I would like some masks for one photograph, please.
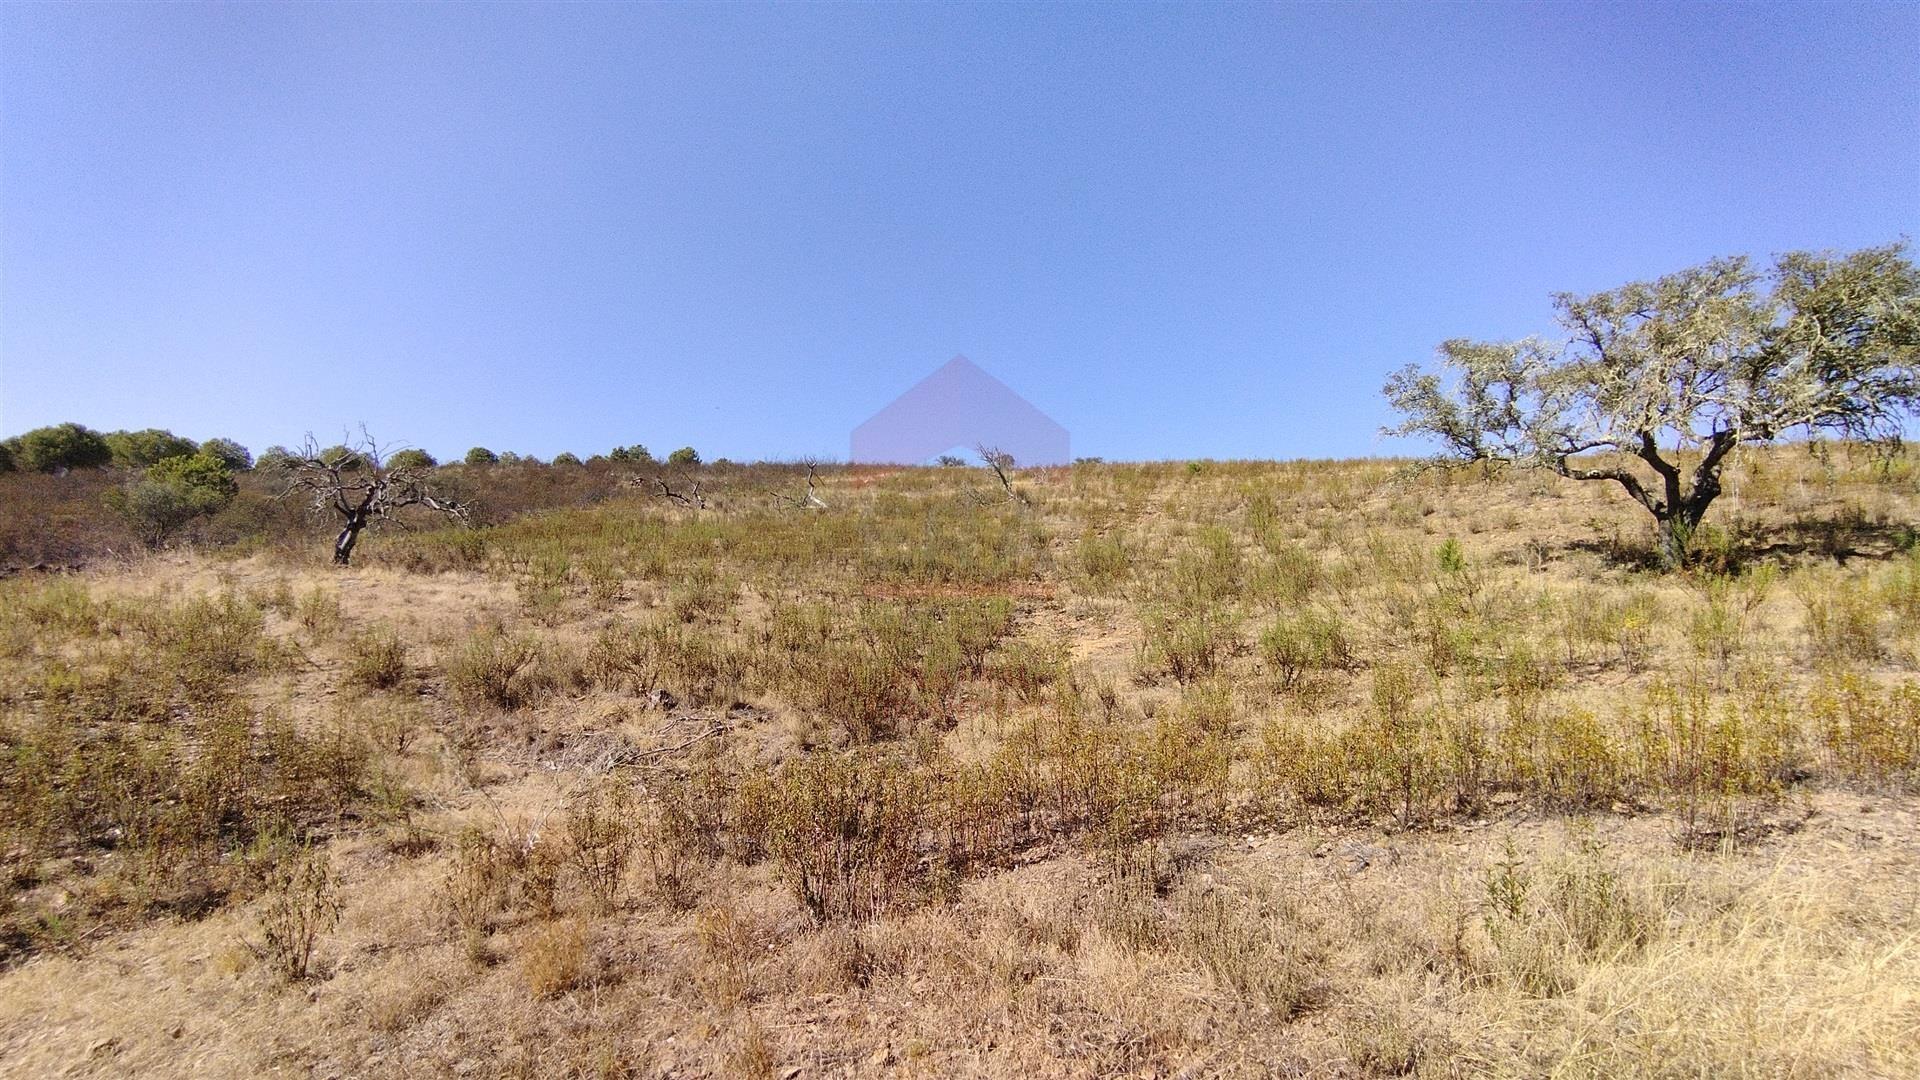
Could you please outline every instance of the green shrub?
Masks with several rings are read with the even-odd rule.
[[[407,448],[395,452],[388,457],[384,465],[390,469],[427,469],[435,467],[438,463],[434,456],[424,450],[416,448]]]
[[[181,528],[196,519],[212,516],[232,501],[238,486],[229,467],[219,458],[206,454],[166,457],[146,469],[143,477],[107,494],[108,504],[134,527],[148,547],[157,547]]]
[[[12,439],[13,457],[17,467],[25,471],[46,473],[66,469],[100,468],[112,463],[113,453],[105,438],[99,433],[76,423],[68,423],[30,430]]]
[[[193,441],[161,429],[147,429],[139,431],[117,431],[103,436],[112,456],[112,464],[126,468],[145,469],[166,459],[196,454],[198,447]]]
[[[232,439],[222,438],[212,438],[201,444],[199,448],[200,453],[214,457],[226,465],[230,471],[237,472],[248,471],[254,467],[253,457],[245,446]]]
[[[1096,589],[1110,589],[1128,576],[1132,567],[1132,556],[1122,536],[1117,533],[1101,534],[1088,530],[1079,540],[1076,551],[1081,571]]]

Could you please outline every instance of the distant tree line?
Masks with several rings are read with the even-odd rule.
[[[0,473],[17,472],[61,473],[78,469],[123,468],[144,470],[169,459],[205,455],[219,461],[230,472],[283,469],[303,457],[283,446],[270,446],[255,459],[247,447],[232,439],[214,438],[199,442],[164,429],[102,432],[71,422],[34,429],[0,442]],[[612,463],[646,466],[697,467],[703,464],[702,456],[690,445],[673,451],[661,462],[644,445],[634,444],[583,459],[566,451],[543,463],[538,457],[476,446],[464,453],[459,463],[471,466],[546,464],[563,467]],[[411,448],[395,451],[385,465],[412,469],[437,467],[442,463],[426,450]],[[361,453],[341,443],[320,451],[320,457],[349,471],[366,465]]]
[[[243,473],[258,476],[256,498],[268,498],[267,490],[324,472],[338,485],[357,491],[396,476],[408,478],[393,491],[418,491],[426,472],[442,466],[427,450],[404,448],[377,455],[364,440],[352,446],[343,443],[317,449],[310,444],[297,451],[275,444],[255,456],[242,444],[226,437],[197,441],[161,428],[101,432],[73,421],[34,429],[0,442],[0,474],[96,474],[115,469],[126,474],[99,498],[147,547],[161,547],[192,523],[214,518],[235,501]],[[702,466],[702,458],[693,447],[681,447],[659,462],[644,446],[635,444],[583,459],[572,453],[560,453],[547,464],[532,456],[474,446],[457,463],[470,469],[525,465],[571,469],[615,466],[686,469]],[[395,498],[396,506],[421,502]]]

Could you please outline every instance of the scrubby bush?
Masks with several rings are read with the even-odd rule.
[[[464,463],[471,466],[485,466],[499,463],[499,456],[487,448],[476,446],[467,451],[463,458]]]
[[[1082,572],[1096,589],[1110,589],[1128,575],[1132,566],[1132,556],[1122,536],[1117,533],[1102,534],[1090,531],[1082,535],[1075,552]]]
[[[314,949],[321,935],[337,926],[341,911],[338,880],[325,853],[317,849],[289,850],[270,867],[261,922],[265,943],[261,953],[278,973],[290,981],[302,981],[311,974]]]
[[[1297,686],[1304,677],[1317,672],[1347,670],[1354,665],[1354,652],[1343,620],[1336,612],[1307,609],[1277,619],[1261,634],[1260,654],[1288,687]]]
[[[491,628],[472,635],[445,663],[448,686],[455,699],[468,704],[484,704],[504,709],[516,709],[538,701],[551,687],[551,679],[540,663],[543,653],[539,643],[531,637],[511,634],[498,628]]]
[[[78,424],[72,422],[30,430],[12,440],[13,456],[17,467],[23,470],[44,473],[70,469],[101,468],[113,462],[113,452],[106,440],[100,433]]]
[[[602,912],[611,911],[620,897],[628,866],[636,846],[635,813],[631,788],[615,778],[585,792],[569,805],[564,824],[567,857],[575,874],[597,910]]]
[[[701,457],[695,449],[689,446],[674,450],[667,459],[667,465],[677,467],[695,467],[701,465]]]
[[[112,454],[112,464],[127,468],[144,469],[166,459],[195,454],[198,449],[196,442],[162,429],[151,428],[138,431],[119,431],[106,434],[104,438]]]
[[[368,464],[367,456],[361,451],[342,444],[324,448],[316,455],[320,461],[340,469],[345,472],[357,472],[366,468]]]
[[[212,438],[199,445],[199,452],[216,458],[221,461],[233,472],[244,472],[254,467],[253,457],[246,447],[235,440],[224,438]]]
[[[910,897],[918,879],[915,843],[928,795],[923,777],[897,758],[880,752],[813,756],[788,762],[767,780],[749,788],[747,817],[758,824],[760,842],[779,864],[787,883],[815,921],[867,920]]]
[[[370,689],[388,689],[397,685],[406,677],[408,670],[406,646],[403,640],[389,629],[380,628],[368,631],[354,638],[349,646],[348,678],[352,683]]]
[[[142,477],[107,495],[110,506],[137,529],[143,541],[150,547],[158,547],[182,527],[194,520],[212,516],[231,502],[238,488],[232,473],[224,461],[207,453],[165,458],[148,467]]]
[[[407,448],[395,452],[388,457],[385,465],[390,469],[422,469],[435,467],[438,463],[432,455],[424,450],[416,448]]]

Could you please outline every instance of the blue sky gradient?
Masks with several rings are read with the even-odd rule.
[[[1381,379],[1450,336],[1507,337],[1550,329],[1550,292],[1600,289],[1723,254],[1886,243],[1920,226],[1920,5],[1023,6],[10,5],[0,8],[0,434],[72,418],[99,428],[160,426],[264,447],[357,424],[448,457],[474,444],[544,456],[636,443],[733,457],[844,456],[850,429],[954,354],[966,354],[1068,427],[1077,453],[1119,458],[1344,456],[1385,452]]]

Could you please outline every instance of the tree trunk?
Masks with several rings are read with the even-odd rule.
[[[1698,489],[1676,508],[1663,513],[1656,513],[1656,539],[1658,559],[1663,570],[1679,569],[1684,563],[1693,539],[1709,504],[1718,492],[1718,484],[1704,490]]]
[[[366,525],[366,517],[358,512],[349,516],[335,543],[333,561],[337,565],[350,565],[350,558],[360,532]]]
[[[1683,564],[1691,531],[1680,519],[1677,514],[1656,515],[1656,552],[1661,569],[1670,571],[1680,568]]]

